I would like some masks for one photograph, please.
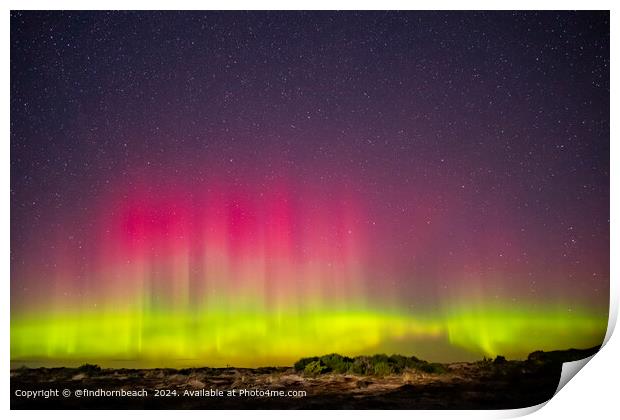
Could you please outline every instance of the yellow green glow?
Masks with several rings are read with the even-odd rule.
[[[532,310],[509,305],[472,309],[464,307],[424,316],[395,311],[347,308],[281,309],[270,311],[249,305],[237,308],[213,307],[207,310],[155,310],[143,311],[131,308],[113,311],[93,308],[87,311],[46,313],[14,316],[11,322],[11,360],[28,361],[95,361],[104,365],[121,360],[134,360],[137,364],[153,366],[224,365],[248,366],[288,364],[301,357],[334,352],[351,355],[382,351],[385,342],[398,343],[399,353],[417,355],[415,341],[428,339],[445,340],[445,345],[461,348],[472,354],[492,356],[502,354],[513,357],[524,357],[533,350],[549,350],[573,347],[587,347],[600,344],[605,333],[607,318],[584,310],[567,311],[559,308]],[[434,359],[441,359],[441,347]]]
[[[590,312],[584,309],[572,310],[551,307],[540,310],[535,310],[507,305],[486,306],[483,310],[464,307],[452,310],[445,320],[445,326],[450,342],[455,345],[492,356],[502,354],[513,357],[521,357],[535,350],[543,350],[548,351],[561,349],[590,347],[601,343],[606,332],[607,315]]]

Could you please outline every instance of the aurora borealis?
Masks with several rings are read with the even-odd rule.
[[[520,359],[532,351],[590,347],[601,343],[607,326],[609,295],[609,13],[603,12],[11,12],[11,359],[17,363],[167,366],[251,366],[289,364],[300,357],[337,352],[342,354],[399,353],[437,361],[471,360],[499,354]]]

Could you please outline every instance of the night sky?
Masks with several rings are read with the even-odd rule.
[[[300,357],[336,351],[348,355],[397,352],[439,361],[472,359],[499,354],[520,358],[532,351],[597,345],[605,334],[609,298],[609,12],[11,12],[11,359],[47,364],[91,361],[110,365],[122,360],[145,365],[255,365],[289,363]]]

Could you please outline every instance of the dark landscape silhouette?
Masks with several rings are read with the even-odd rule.
[[[304,358],[295,363],[293,367],[227,368],[147,369],[105,369],[89,363],[78,368],[19,368],[11,371],[11,408],[16,409],[506,409],[527,407],[545,402],[554,395],[560,376],[562,363],[582,359],[596,353],[599,347],[584,350],[535,351],[522,361],[506,360],[501,354],[493,359],[485,358],[475,362],[449,363],[432,363],[413,357],[379,354],[372,356],[347,357],[336,354]],[[147,391],[147,397],[75,397],[75,391],[90,390],[104,390]],[[56,396],[33,398],[15,397],[15,390],[37,390],[41,389],[70,390],[71,397]],[[226,396],[228,390],[257,390],[285,394],[282,396]],[[287,392],[293,392],[296,396],[287,396]],[[299,391],[304,391],[306,395],[301,397]]]

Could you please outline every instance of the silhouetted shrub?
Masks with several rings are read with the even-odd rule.
[[[376,354],[372,356],[371,355],[370,362],[374,365],[375,365],[382,362],[387,363],[389,362],[389,357],[385,354]]]
[[[493,362],[495,364],[502,364],[506,363],[506,358],[503,356],[499,355],[498,354]]]
[[[345,374],[343,373],[349,373],[359,375],[369,375],[384,376],[392,374],[399,374],[405,371],[406,369],[415,370],[427,373],[438,374],[444,373],[448,370],[444,365],[437,363],[429,363],[414,357],[408,357],[400,355],[396,355],[376,354],[372,356],[359,356],[351,358],[332,353],[325,356],[305,358],[301,359],[294,364],[294,370],[313,376],[330,372]]]
[[[384,361],[379,361],[373,365],[373,374],[377,376],[386,376],[391,374],[394,372],[393,368],[388,362]]]
[[[329,369],[328,367],[322,364],[320,360],[315,360],[317,361],[312,361],[305,366],[304,370],[304,374],[311,376],[314,376],[319,375],[323,373],[326,373]]]
[[[350,372],[355,374],[362,375],[367,375],[372,374],[373,371],[372,366],[368,357],[364,356],[359,356],[354,358],[354,360],[350,368]]]
[[[321,363],[327,367],[331,371],[338,373],[345,373],[349,371],[353,363],[353,359],[348,357],[344,357],[338,354],[332,353],[334,354],[325,355],[320,358]]]
[[[426,363],[425,366],[426,372],[436,374],[443,374],[447,372],[447,369],[443,364],[439,363]]]
[[[303,358],[298,361],[294,364],[294,369],[299,372],[304,371],[306,366],[310,363],[319,360],[319,358],[317,357],[310,357],[306,358]]]
[[[407,367],[408,363],[408,359],[406,356],[398,355],[394,354],[389,357],[389,362],[392,367],[398,372],[402,371]]]

